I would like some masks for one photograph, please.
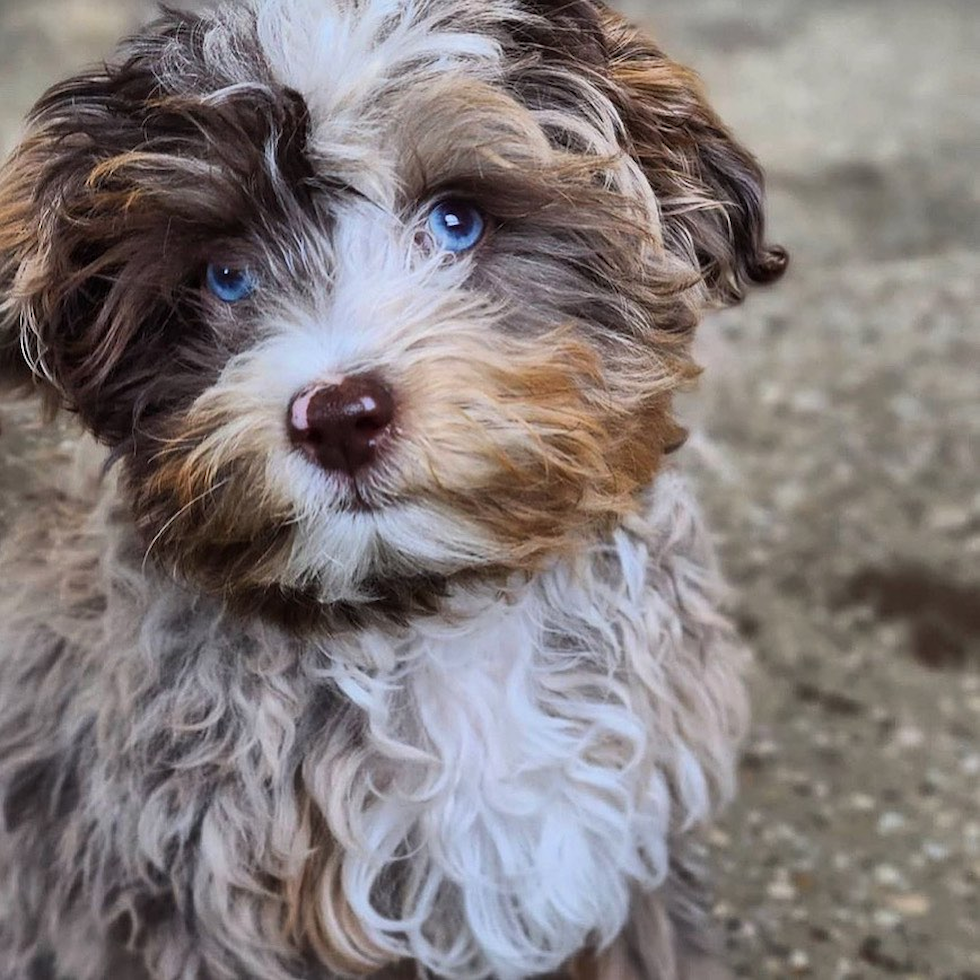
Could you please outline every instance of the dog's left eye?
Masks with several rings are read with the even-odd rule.
[[[245,299],[253,292],[256,286],[255,278],[248,269],[237,268],[219,263],[212,263],[207,266],[206,281],[208,289],[220,300],[227,303],[234,303]]]
[[[465,200],[453,198],[444,200],[434,207],[428,219],[428,228],[437,246],[442,249],[454,253],[466,252],[476,246],[483,237],[486,226],[486,221],[480,209],[474,204]]]

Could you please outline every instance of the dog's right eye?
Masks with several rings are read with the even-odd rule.
[[[209,290],[221,301],[227,303],[235,303],[245,299],[253,292],[256,286],[255,278],[248,269],[241,269],[218,263],[212,263],[207,266],[206,277],[206,284]]]
[[[451,253],[460,253],[468,251],[475,247],[483,237],[486,227],[486,221],[480,209],[474,203],[458,198],[450,198],[442,201],[435,206],[429,216],[428,223],[429,232],[438,247]]]

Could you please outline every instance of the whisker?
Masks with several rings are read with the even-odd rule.
[[[183,514],[197,503],[209,495],[215,492],[228,483],[230,478],[226,478],[218,484],[210,487],[195,497],[173,515],[157,533],[151,541],[144,554],[141,565],[141,572],[145,573],[148,560],[153,549],[160,539],[166,532]]]

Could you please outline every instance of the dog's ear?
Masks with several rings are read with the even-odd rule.
[[[25,140],[0,172],[0,391],[25,388],[34,377],[23,348],[24,313],[18,295],[21,280],[30,274],[29,267],[32,255],[37,259],[38,243],[35,209],[33,203],[32,155],[29,149],[29,141]]]
[[[113,444],[129,437],[142,420],[192,396],[192,389],[176,383],[170,368],[176,363],[200,374],[217,370],[214,354],[200,332],[200,280],[214,242],[246,234],[246,203],[252,202],[261,216],[271,216],[294,200],[282,187],[300,187],[312,179],[305,153],[307,107],[295,93],[267,84],[236,84],[251,54],[231,50],[225,64],[205,42],[218,23],[202,14],[166,10],[162,18],[125,43],[114,61],[53,87],[33,109],[23,141],[0,172],[0,381],[20,383],[34,375],[49,404],[71,408],[100,439]]]
[[[696,260],[713,298],[728,305],[740,301],[746,283],[766,284],[780,278],[789,262],[785,250],[765,242],[764,179],[758,162],[734,137],[708,103],[702,84],[694,72],[670,60],[650,41],[618,16],[603,10],[610,90],[625,126],[630,150],[640,163],[660,203],[667,246]]]
[[[538,39],[546,57],[559,56],[587,75],[616,109],[621,123],[623,148],[638,161],[659,202],[665,246],[699,268],[711,299],[728,306],[741,300],[746,285],[770,283],[781,276],[789,263],[785,249],[765,243],[764,178],[758,162],[734,137],[709,104],[698,75],[667,57],[656,44],[599,0],[525,0],[542,27]]]
[[[148,103],[158,86],[155,68],[162,50],[180,29],[179,15],[173,14],[131,44],[123,62],[71,78],[51,88],[32,109],[23,138],[0,169],[0,387],[25,387],[33,380],[52,408],[62,403],[75,407],[71,381],[83,378],[63,378],[61,368],[110,353],[85,348],[96,332],[91,326],[109,317],[105,307],[112,268],[105,256],[118,246],[116,230],[122,225],[127,203],[112,185],[111,175],[99,177],[99,167],[134,150],[147,138],[141,127]]]

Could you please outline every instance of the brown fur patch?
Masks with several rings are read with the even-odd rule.
[[[600,953],[586,951],[570,965],[567,980],[683,980],[678,970],[678,964],[675,935],[663,897],[659,895],[639,897],[635,903],[633,917],[626,931],[610,948]]]
[[[641,390],[630,390],[621,379],[608,380],[595,349],[558,332],[530,342],[511,337],[501,343],[498,359],[473,354],[457,362],[427,364],[410,381],[409,390],[424,392],[425,406],[416,419],[417,439],[435,486],[420,482],[418,492],[435,498],[489,531],[504,548],[509,566],[531,571],[548,555],[568,548],[634,510],[637,491],[648,483],[675,428],[668,413],[669,397],[648,392],[657,386],[646,383]],[[668,378],[663,385],[669,389],[675,382]]]
[[[209,590],[230,599],[268,585],[276,578],[275,570],[284,562],[291,540],[291,511],[285,502],[269,499],[263,475],[267,445],[253,434],[251,440],[239,432],[222,440],[222,416],[189,416],[179,435],[137,470],[131,470],[129,475],[135,512],[147,546],[147,552],[156,562],[190,573]]]
[[[31,280],[40,275],[45,260],[39,255],[30,263],[30,255],[37,231],[37,220],[32,207],[32,189],[36,168],[37,138],[27,137],[0,173],[0,386],[24,389],[33,378],[31,367],[26,363],[22,352],[21,321],[19,313],[20,296],[31,289]]]
[[[525,0],[525,6],[538,18],[519,25],[514,34],[523,48],[538,51],[546,72],[526,71],[514,81],[531,99],[571,104],[580,98],[582,79],[594,86],[614,105],[624,130],[623,149],[638,161],[657,198],[664,225],[664,241],[670,251],[699,269],[711,298],[722,305],[740,301],[747,283],[769,283],[781,277],[789,261],[785,249],[766,244],[763,208],[764,184],[761,168],[749,152],[736,140],[708,103],[702,83],[694,72],[668,58],[652,40],[603,3],[586,1]]]
[[[482,83],[452,81],[409,103],[404,114],[412,168],[403,180],[411,196],[449,190],[474,198],[497,220],[474,273],[477,284],[514,305],[505,331],[492,354],[458,336],[452,361],[428,362],[407,378],[407,390],[426,393],[415,422],[422,451],[437,486],[429,493],[490,531],[507,548],[508,560],[525,569],[631,511],[637,491],[651,479],[665,450],[682,442],[682,432],[671,419],[670,394],[697,375],[687,350],[696,317],[692,290],[697,278],[664,252],[649,204],[617,190],[622,179],[617,158],[572,151],[546,137],[529,107]]]
[[[173,13],[128,46],[120,62],[56,86],[34,107],[30,132],[0,177],[0,291],[6,303],[0,322],[0,356],[8,374],[24,372],[14,346],[21,341],[30,360],[55,382],[61,402],[78,413],[99,438],[114,445],[133,436],[149,419],[188,403],[216,376],[227,354],[210,340],[198,297],[203,268],[217,249],[255,249],[273,215],[284,220],[302,215],[315,179],[304,152],[308,121],[304,102],[294,93],[259,81],[245,92],[228,89],[219,100],[210,97],[230,81],[213,72],[198,79],[196,17]],[[160,64],[165,59],[171,67],[186,62],[181,92],[165,90]],[[172,368],[162,377],[161,362]]]
[[[766,245],[763,207],[764,179],[757,161],[736,140],[709,105],[701,81],[693,71],[669,59],[656,45],[617,14],[605,11],[604,26],[610,58],[609,75],[614,87],[611,92],[630,135],[631,146],[661,203],[671,247],[696,259],[709,289],[724,304],[740,301],[743,282],[770,283],[784,274],[789,259],[784,248]]]

